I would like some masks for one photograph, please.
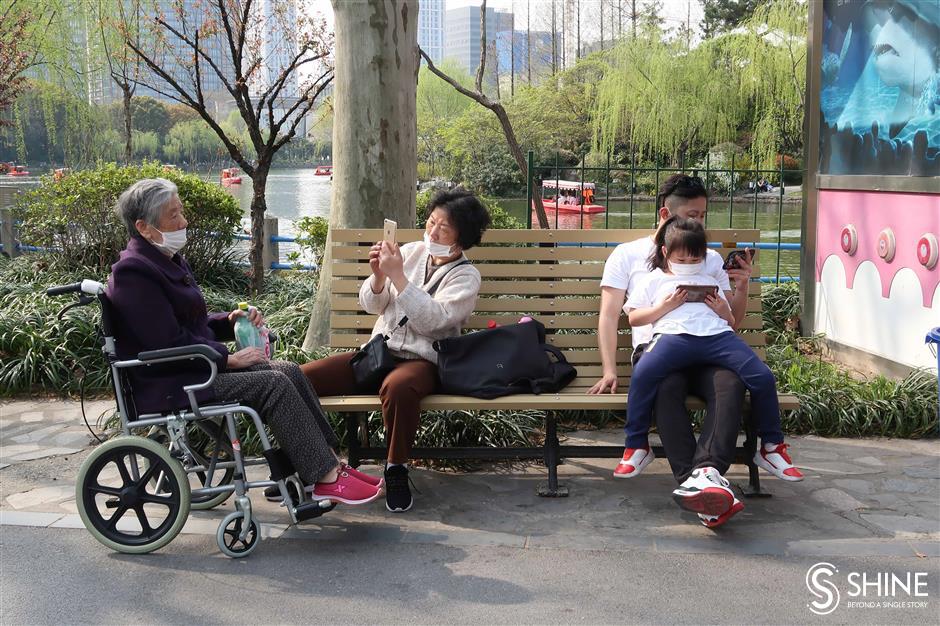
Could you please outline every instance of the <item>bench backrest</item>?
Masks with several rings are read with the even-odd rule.
[[[516,323],[522,315],[530,315],[543,323],[549,334],[548,341],[562,350],[578,370],[578,377],[565,391],[582,392],[597,380],[602,370],[596,335],[598,321],[600,282],[606,260],[617,244],[650,235],[652,230],[609,229],[605,230],[489,230],[481,244],[465,253],[482,275],[483,280],[476,308],[466,327],[471,330],[485,328],[490,320],[500,324]],[[331,348],[357,348],[368,340],[377,317],[361,311],[358,305],[358,292],[363,280],[370,275],[368,252],[371,245],[382,238],[381,229],[346,229],[332,231],[332,313],[330,321]],[[762,359],[766,358],[759,283],[753,282],[749,290],[748,314],[739,331]],[[746,243],[759,241],[759,231],[747,229],[708,229],[708,239],[721,245],[716,250],[723,256]],[[629,382],[632,347],[627,320],[623,314],[618,345],[618,372],[624,392]],[[397,235],[400,243],[422,240],[424,230],[399,229]],[[755,257],[754,276],[759,276],[759,250]]]

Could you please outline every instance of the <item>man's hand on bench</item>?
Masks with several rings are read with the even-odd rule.
[[[616,393],[618,384],[618,379],[616,374],[603,375],[604,376],[588,390],[587,394]]]

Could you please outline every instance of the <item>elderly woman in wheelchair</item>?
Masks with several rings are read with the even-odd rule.
[[[119,551],[141,553],[162,547],[180,531],[191,506],[215,506],[234,492],[236,510],[224,519],[217,534],[220,549],[230,556],[245,556],[255,547],[259,535],[247,493],[250,488],[268,487],[268,494],[288,508],[293,522],[318,516],[338,504],[367,504],[382,495],[381,481],[341,463],[334,451],[339,441],[328,424],[313,388],[296,364],[268,360],[262,350],[250,347],[231,353],[222,341],[233,339],[233,325],[242,311],[210,314],[190,268],[179,252],[186,242],[186,221],[175,184],[161,178],[137,181],[120,196],[116,209],[131,238],[112,269],[107,289],[94,281],[49,290],[50,295],[81,291],[80,303],[89,304],[95,295],[102,306],[102,328],[120,415],[126,436],[136,429],[151,429],[151,437],[118,437],[99,447],[84,461],[78,486],[78,508],[86,526],[99,541]],[[257,432],[263,449],[264,459],[243,459],[234,416],[247,415]],[[245,474],[245,465],[268,463],[272,479],[251,482]],[[284,450],[274,449],[265,434],[265,422]],[[257,325],[264,323],[260,312],[251,308],[248,318]],[[192,489],[185,471],[198,476],[197,488]]]

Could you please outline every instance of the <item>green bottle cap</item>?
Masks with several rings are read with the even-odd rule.
[[[247,311],[249,307],[249,306],[247,302],[240,302],[239,301],[238,306],[239,309]]]

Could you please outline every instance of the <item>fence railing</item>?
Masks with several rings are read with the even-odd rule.
[[[274,217],[264,218],[263,230],[266,244],[263,249],[262,262],[264,266],[273,270],[316,270],[317,266],[313,264],[285,263],[280,261],[280,243],[296,243],[296,237],[282,236],[278,234],[278,218]],[[15,257],[25,252],[55,252],[51,249],[22,243],[18,237],[17,224],[12,213],[12,209],[4,206],[0,211],[0,251],[10,257]],[[240,241],[251,241],[251,236],[247,234],[236,233],[233,238]]]
[[[543,202],[550,225],[555,228],[654,228],[656,191],[664,180],[674,173],[684,173],[701,177],[708,193],[706,226],[721,228],[751,228],[761,230],[761,242],[737,242],[768,252],[764,260],[774,270],[758,280],[762,282],[781,282],[798,281],[802,202],[785,218],[785,206],[792,204],[786,197],[787,180],[803,179],[803,170],[783,168],[784,160],[780,158],[780,167],[773,169],[736,167],[735,156],[731,156],[730,167],[712,167],[710,155],[705,158],[704,166],[654,167],[638,166],[635,155],[628,166],[612,164],[609,154],[603,167],[586,166],[584,157],[577,166],[564,165],[558,153],[551,164],[536,164],[531,150],[528,154],[528,175],[526,185],[527,228],[533,227],[535,189],[547,182],[554,182],[555,193],[554,202]],[[559,181],[572,180],[579,183],[576,205],[563,206],[559,200]],[[596,183],[592,203],[604,205],[603,212],[592,213],[584,210],[584,183]],[[786,237],[798,241],[784,241],[784,231],[794,232]]]

